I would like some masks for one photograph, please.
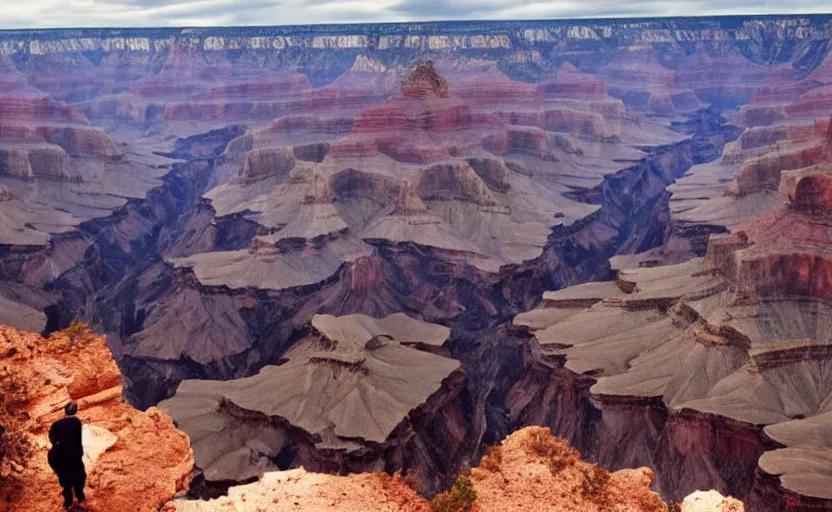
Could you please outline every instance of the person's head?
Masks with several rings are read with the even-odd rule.
[[[65,407],[65,412],[66,416],[73,416],[77,413],[78,407],[77,403],[75,402],[69,402]]]

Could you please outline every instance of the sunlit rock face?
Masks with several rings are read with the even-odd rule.
[[[605,466],[651,466],[663,496],[678,501],[694,489],[714,489],[749,500],[774,500],[788,509],[829,504],[811,491],[811,465],[765,461],[775,443],[803,448],[766,426],[805,421],[794,428],[814,428],[829,395],[821,380],[829,286],[828,229],[832,67],[830,19],[824,16],[790,17],[284,27],[3,32],[0,43],[0,322],[48,333],[82,317],[103,332],[126,377],[125,395],[141,409],[169,399],[223,421],[285,417],[222,430],[214,444],[221,452],[197,455],[202,481],[226,488],[232,481],[303,461],[327,472],[418,467],[421,484],[435,492],[448,486],[462,465],[521,425],[546,424]],[[394,387],[359,363],[391,349],[438,367],[415,374],[407,356],[400,372],[416,395],[373,403],[367,415],[387,419],[379,432],[362,432],[360,447],[325,444],[351,435],[277,410],[251,412],[251,382],[271,390],[282,371],[335,372],[334,389]],[[440,345],[421,340],[353,350],[332,364],[305,357],[321,315],[431,324],[451,331]],[[226,386],[235,390],[236,408],[216,405]],[[198,395],[195,380],[216,391],[210,399]],[[309,389],[298,400],[313,400],[320,388]]]
[[[155,407],[141,413],[122,399],[122,378],[103,337],[77,329],[68,333],[58,332],[47,338],[0,325],[0,383],[3,389],[0,417],[3,433],[0,439],[0,485],[2,497],[2,510],[44,512],[60,508],[62,502],[58,480],[47,462],[50,424],[64,416],[63,406],[72,401],[78,402],[78,417],[82,422],[87,504],[90,510],[132,510],[148,512],[157,510],[177,494],[187,489],[193,467],[194,458],[186,435],[175,428],[169,416]]]
[[[478,467],[471,470],[470,480],[472,492],[469,496],[477,510],[487,511],[524,510],[535,508],[545,512],[599,512],[616,507],[635,512],[667,512],[668,507],[650,487],[654,475],[647,467],[611,473],[580,459],[580,454],[561,439],[556,439],[545,428],[529,427],[512,434],[491,450]],[[401,474],[370,473],[340,476],[308,472],[301,468],[288,471],[267,473],[256,482],[230,488],[228,495],[212,500],[178,500],[170,502],[163,510],[171,512],[210,512],[231,509],[243,512],[253,512],[264,507],[278,511],[328,511],[357,510],[377,512],[425,512],[439,508],[438,502],[432,504],[415,490]],[[698,493],[681,510],[692,512],[704,511],[743,512],[742,504],[712,491],[708,493]]]

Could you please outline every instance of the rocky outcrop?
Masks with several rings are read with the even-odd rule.
[[[517,512],[533,508],[549,512],[601,511],[619,509],[637,512],[660,512],[669,510],[659,496],[649,489],[654,475],[649,469],[625,470],[612,473],[581,460],[578,452],[561,439],[554,438],[547,429],[530,427],[512,434],[499,445],[492,448],[470,475],[471,492],[468,496],[476,510]],[[166,510],[182,512],[206,512],[232,507],[244,511],[265,507],[275,510],[310,510],[426,511],[439,508],[439,500],[432,506],[414,491],[412,479],[398,475],[374,474],[335,476],[310,473],[300,470],[267,473],[256,483],[232,488],[227,497],[209,501],[176,501],[169,503]],[[682,511],[742,512],[742,506],[712,492],[696,494],[682,504]]]
[[[468,145],[475,144],[471,115],[470,106],[456,98],[451,98],[444,78],[437,74],[432,63],[425,63],[417,66],[402,86],[398,95],[386,102],[367,108],[358,115],[353,123],[353,138],[333,145],[332,152],[339,155],[359,140],[369,138],[376,150],[398,161],[424,164],[467,153]],[[461,132],[449,137],[453,132]]]
[[[682,512],[742,512],[744,508],[741,502],[733,498],[727,498],[712,490],[707,492],[697,491],[686,497],[682,502],[680,508]]]
[[[162,512],[209,512],[230,509],[246,512],[253,512],[267,508],[276,512],[291,511],[331,511],[430,512],[430,504],[399,476],[392,477],[383,473],[372,473],[337,476],[329,474],[307,472],[302,468],[293,470],[267,473],[255,483],[229,488],[228,496],[209,501],[176,501],[168,503]]]
[[[806,510],[821,510],[828,506],[831,496],[825,483],[830,479],[829,469],[829,460],[832,453],[829,446],[830,416],[829,412],[812,417],[767,426],[764,433],[780,446],[762,455],[759,461],[759,474],[749,505],[755,507],[769,507],[787,511]]]
[[[544,308],[519,316],[514,324],[531,330],[545,355],[563,360],[564,368],[596,381],[589,391],[599,409],[598,444],[589,447],[602,463],[612,465],[642,463],[658,469],[661,493],[679,499],[695,486],[730,492],[755,504],[771,499],[782,505],[777,510],[793,510],[797,503],[818,503],[829,496],[811,483],[825,479],[821,465],[786,463],[795,452],[772,450],[771,440],[788,445],[791,429],[804,428],[818,436],[825,426],[827,388],[822,376],[828,363],[828,284],[830,272],[826,260],[829,224],[825,209],[794,202],[801,178],[807,178],[803,194],[823,203],[825,169],[806,172],[784,173],[782,189],[789,203],[782,210],[740,223],[730,235],[712,236],[706,257],[682,264],[618,271],[616,282],[581,285],[544,295]],[[633,415],[643,424],[636,435],[631,428]],[[615,447],[624,443],[630,446],[624,459]],[[723,457],[730,446],[732,464],[725,464]],[[825,448],[817,447],[820,460],[827,456]],[[769,475],[781,476],[779,489]]]
[[[291,149],[285,148],[281,150],[261,150],[248,153],[240,175],[240,180],[244,183],[250,183],[267,176],[282,175],[287,175],[295,165],[295,160],[294,153]]]
[[[0,165],[0,175],[9,175],[25,179],[40,177],[56,179],[75,179],[84,177],[83,169],[70,170],[68,158],[73,157],[88,157],[108,162],[122,155],[106,132],[98,128],[93,128],[80,112],[72,106],[62,104],[35,88],[28,85],[24,77],[6,57],[2,56],[0,60],[0,80],[7,85],[0,99],[0,134],[2,138],[2,156],[4,163]]]
[[[407,468],[418,476],[425,492],[431,493],[447,484],[455,468],[447,464],[442,452],[466,452],[472,448],[467,438],[470,426],[462,411],[466,399],[465,379],[458,362],[438,354],[448,354],[443,347],[449,336],[449,328],[423,323],[399,313],[379,320],[360,315],[340,317],[319,314],[312,319],[311,332],[290,349],[279,366],[266,366],[256,376],[232,381],[183,381],[173,398],[160,404],[192,438],[198,466],[206,482],[238,482],[262,475],[265,471],[302,466],[308,470],[340,473],[383,469],[390,472]],[[282,389],[278,396],[271,389]]]
[[[777,191],[784,175],[804,171],[809,172],[816,167],[823,168],[830,160],[827,119],[815,117],[759,127],[750,127],[740,134],[736,142],[726,139],[721,160],[695,166],[689,174],[671,187],[671,211],[680,232],[686,232],[700,238],[697,254],[704,255],[705,241],[701,233],[717,233],[734,228],[747,217],[773,211],[780,205],[780,199]]]
[[[832,179],[828,171],[828,164],[795,171],[790,171],[782,173],[780,188],[781,193],[785,195],[792,208],[798,212],[814,216],[825,216],[832,207]]]
[[[79,403],[78,416],[84,424],[83,437],[87,478],[87,511],[134,510],[148,512],[155,511],[175,495],[187,489],[193,465],[193,457],[187,437],[175,428],[169,416],[154,407],[143,413],[131,407],[122,398],[121,375],[102,337],[94,335],[80,325],[65,333],[56,333],[48,338],[0,326],[0,382],[4,391],[0,401],[0,486],[2,490],[0,509],[10,511],[51,511],[61,507],[60,487],[47,462],[49,424],[63,416],[63,406],[71,400]]]
[[[472,470],[471,479],[477,498],[476,502],[483,511],[542,509],[552,511],[603,511],[619,507],[626,510],[659,512],[667,510],[659,495],[650,490],[654,474],[647,468],[620,471],[612,473],[580,459],[580,454],[560,438],[553,438],[548,430],[540,427],[530,427],[512,434],[485,456],[479,467]]]
[[[269,130],[260,130],[233,141],[218,161],[219,185],[206,194],[219,218],[238,214],[254,221],[273,234],[273,239],[261,238],[246,251],[197,254],[188,259],[170,260],[179,268],[192,268],[203,284],[236,288],[257,287],[278,290],[321,283],[380,243],[413,243],[430,247],[492,273],[505,264],[517,264],[540,255],[552,228],[572,224],[590,214],[594,208],[565,197],[555,185],[534,186],[536,181],[571,181],[554,164],[562,153],[569,159],[582,159],[581,142],[615,144],[622,124],[632,122],[620,101],[607,98],[572,94],[568,100],[486,70],[482,77],[449,83],[433,63],[421,63],[412,70],[394,97],[359,111],[345,136],[329,124],[330,118],[286,116],[275,122]],[[615,157],[639,154],[636,149],[615,148],[604,152],[604,165],[595,169],[597,180],[619,168]],[[507,94],[496,99],[486,93],[490,83]],[[674,137],[663,128],[655,127],[667,141]]]
[[[792,151],[779,152],[747,161],[737,175],[734,186],[729,191],[741,196],[757,192],[763,189],[776,190],[780,181],[780,172],[785,171],[799,169],[813,166],[821,162],[829,160],[829,154],[826,149],[825,141],[820,144],[807,147],[796,148]]]

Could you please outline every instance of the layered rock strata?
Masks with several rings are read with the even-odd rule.
[[[461,416],[472,425],[471,445],[491,444],[525,423],[550,424],[592,457],[598,455],[598,412],[587,393],[596,378],[561,367],[565,355],[543,352],[523,334],[506,330],[507,319],[540,303],[542,291],[611,276],[608,257],[616,269],[680,262],[706,253],[708,234],[732,231],[746,217],[776,210],[781,173],[789,173],[795,211],[813,214],[823,210],[830,69],[828,16],[797,16],[674,20],[423,24],[322,27],[5,32],[0,37],[3,91],[11,91],[5,140],[23,155],[34,138],[66,153],[70,179],[0,177],[0,207],[15,243],[0,246],[0,319],[40,331],[61,328],[80,316],[102,328],[127,377],[127,397],[142,408],[169,397],[182,379],[237,379],[283,362],[316,314],[387,316],[401,312],[452,328],[454,334],[439,352],[459,359],[467,377]],[[782,238],[812,255],[793,259],[784,248],[769,260],[750,249],[736,271],[772,275],[744,281],[741,296],[775,296],[778,285],[816,298],[826,292],[814,269],[824,266],[820,229],[814,226]],[[726,431],[738,445],[729,452],[739,468],[713,471],[741,490],[762,448],[741,422],[674,413],[666,440],[708,439],[707,453],[723,453]],[[607,437],[626,436],[610,417],[635,421],[649,434],[630,443],[614,442],[600,457],[612,467],[648,464],[667,413],[660,407],[635,416],[606,404]],[[421,460],[445,466],[420,474],[432,490],[449,484],[456,467],[478,449],[448,450],[432,434]],[[667,497],[681,498],[673,483],[683,478],[655,463],[660,487]],[[86,119],[105,129],[118,154],[104,157],[102,132]],[[763,479],[758,494],[784,492],[775,478]],[[789,215],[779,224],[766,217],[774,232],[789,235]],[[691,456],[686,472],[712,466]],[[669,196],[665,188],[693,167]],[[51,152],[35,163],[54,164]],[[578,309],[594,298],[578,297]]]
[[[236,482],[263,475],[266,471],[302,466],[308,470],[340,473],[373,470],[394,471],[404,469],[420,474],[427,493],[445,484],[454,468],[446,466],[444,451],[471,450],[467,438],[470,427],[463,413],[466,398],[465,379],[458,362],[440,355],[451,331],[445,327],[429,324],[398,314],[379,319],[358,315],[339,317],[319,314],[312,319],[311,332],[286,353],[281,365],[264,367],[256,376],[230,381],[183,381],[173,398],[159,404],[192,439],[198,466],[207,482]]]
[[[564,368],[576,374],[590,376],[594,383],[589,391],[599,411],[597,458],[604,464],[622,464],[616,446],[629,445],[627,464],[645,463],[659,470],[662,493],[680,497],[696,486],[731,492],[755,504],[768,484],[764,475],[779,477],[779,490],[766,497],[776,496],[777,510],[803,510],[830,499],[825,483],[829,478],[822,466],[804,457],[826,460],[823,446],[814,445],[812,455],[801,450],[796,431],[816,440],[822,436],[830,391],[824,378],[829,354],[829,269],[827,265],[831,228],[823,185],[830,175],[828,169],[784,174],[781,187],[788,204],[778,211],[737,224],[731,234],[712,236],[706,256],[682,264],[618,271],[616,281],[583,285],[545,294],[542,308],[519,316],[514,324],[530,329],[546,357],[563,360]],[[644,427],[637,433],[621,422],[636,409]],[[726,450],[732,453],[730,465],[725,462]],[[773,450],[772,441],[787,447]],[[797,199],[802,188],[806,202]]]
[[[372,254],[372,245],[414,243],[443,252],[487,272],[497,272],[503,265],[520,263],[539,256],[553,228],[569,226],[591,214],[596,208],[564,197],[565,189],[575,179],[562,171],[582,159],[572,149],[587,143],[609,153],[582,178],[584,186],[595,183],[617,168],[614,158],[638,158],[638,150],[615,146],[610,139],[620,139],[622,124],[630,124],[625,146],[633,146],[646,139],[646,128],[627,115],[621,102],[604,97],[562,99],[546,89],[513,82],[492,72],[457,84],[448,83],[429,62],[418,65],[393,98],[361,111],[341,137],[326,125],[292,117],[281,118],[269,129],[233,141],[221,159],[220,173],[229,180],[206,193],[219,218],[243,214],[270,234],[257,237],[246,251],[204,253],[170,261],[176,266],[190,268],[205,285],[280,290],[317,283],[333,276],[342,265]],[[505,91],[494,104],[483,101],[486,88]],[[677,138],[664,128],[650,126],[670,142]]]
[[[6,192],[0,206],[0,244],[9,246],[40,247],[48,245],[52,235],[72,231],[81,223],[96,217],[105,216],[126,202],[126,197],[141,197],[163,173],[154,167],[156,159],[149,155],[137,158],[126,154],[101,128],[95,127],[73,106],[64,104],[29,84],[24,76],[6,56],[0,59],[0,81],[3,85],[0,95],[0,185]]]

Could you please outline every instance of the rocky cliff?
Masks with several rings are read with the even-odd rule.
[[[500,445],[491,449],[480,467],[471,470],[469,497],[477,511],[517,511],[535,509],[551,512],[606,511],[661,512],[669,510],[657,494],[649,490],[654,475],[649,469],[625,470],[612,473],[580,460],[578,453],[561,439],[553,438],[547,430],[539,428],[527,428],[511,435]],[[367,474],[342,477],[308,473],[302,469],[285,472],[268,473],[256,483],[232,488],[228,496],[212,501],[175,501],[168,505],[169,511],[196,512],[230,509],[246,511],[267,507],[271,510],[425,511],[439,509],[439,497],[432,506],[412,489],[414,480],[385,474]],[[740,503],[722,508],[712,495],[706,495],[711,508],[696,508],[695,502],[706,501],[705,497],[693,497],[681,506],[681,510],[693,512],[697,510],[740,512],[744,509]]]
[[[83,318],[103,332],[125,376],[125,395],[142,409],[176,396],[183,410],[219,417],[232,426],[216,445],[222,450],[197,459],[205,481],[230,486],[229,476],[205,477],[215,459],[250,476],[303,462],[328,471],[407,468],[412,463],[430,493],[449,486],[459,468],[519,426],[547,424],[600,464],[614,468],[650,465],[664,498],[679,499],[695,488],[712,488],[789,507],[826,506],[825,498],[806,495],[805,465],[764,461],[776,446],[785,456],[806,448],[787,432],[813,427],[812,421],[766,432],[769,425],[815,419],[828,393],[815,381],[823,356],[824,318],[829,289],[827,220],[832,25],[828,16],[742,18],[179,29],[15,31],[0,33],[0,103],[0,219],[0,321],[48,334]],[[401,361],[438,362],[425,383],[404,364],[411,392],[372,402],[368,416],[385,420],[374,430],[343,416],[289,414],[283,395],[262,404],[247,392],[296,375],[342,373],[346,379],[323,394],[363,389],[379,382],[377,354],[390,351]],[[320,335],[316,316],[398,318],[450,330],[439,348],[432,337],[340,351],[337,335]],[[751,363],[759,375],[799,362],[806,363],[805,382],[782,385],[781,404],[750,419],[728,412],[721,383]],[[677,381],[658,360],[636,367],[653,352],[687,362]],[[267,442],[245,444],[239,425],[268,431]],[[297,393],[298,403],[313,404],[321,389],[312,386]],[[571,285],[616,278],[617,282],[551,293]],[[199,395],[194,381],[210,381],[211,397]],[[704,399],[720,406],[687,407]]]
[[[459,467],[447,462],[470,456],[475,445],[470,442],[471,425],[465,415],[470,401],[459,362],[447,357],[446,344],[450,329],[417,321],[399,313],[380,320],[358,314],[341,317],[317,315],[312,319],[311,332],[289,350],[280,366],[266,366],[255,376],[226,382],[187,380],[181,383],[174,397],[159,404],[192,439],[197,463],[206,486],[249,480],[271,470],[302,467],[307,470],[339,473],[381,470],[391,472],[405,470],[418,477],[424,493],[433,494],[454,479]]]
[[[600,416],[590,422],[599,438],[585,441],[601,461],[614,466],[620,457],[617,446],[628,445],[628,464],[643,463],[659,469],[662,493],[680,497],[708,483],[745,499],[756,510],[809,510],[828,506],[828,470],[824,469],[829,447],[805,439],[822,439],[826,430],[828,395],[824,377],[828,360],[828,269],[826,265],[830,228],[823,183],[830,175],[829,165],[782,173],[781,190],[787,202],[779,209],[738,223],[728,235],[711,235],[706,256],[681,264],[618,270],[615,281],[587,284],[545,294],[542,308],[516,317],[515,326],[530,329],[544,354],[559,361],[568,372],[588,378],[592,387],[584,387]],[[803,179],[810,180],[804,186],[812,207],[800,201],[796,191]],[[642,430],[632,431],[634,411]],[[799,451],[810,444],[814,451]]]
[[[36,512],[58,510],[62,502],[57,478],[47,464],[48,432],[51,423],[63,416],[63,406],[71,400],[79,404],[78,416],[83,423],[84,460],[87,473],[87,510],[94,511],[133,510],[146,512],[155,511],[175,495],[188,489],[194,459],[187,436],[175,428],[169,416],[154,407],[143,413],[131,407],[122,399],[122,378],[103,338],[79,327],[65,333],[59,332],[47,338],[2,326],[0,331],[0,376],[3,392],[0,396],[0,486],[0,510]]]

